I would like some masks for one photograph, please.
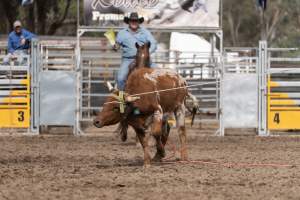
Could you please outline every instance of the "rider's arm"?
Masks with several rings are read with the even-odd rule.
[[[121,32],[118,32],[116,39],[116,42],[114,46],[113,45],[113,49],[117,51],[119,48],[120,50],[120,48],[122,44],[122,40],[123,40]]]
[[[124,35],[123,31],[119,31],[121,32],[118,32],[116,39],[116,43],[121,46],[122,46],[123,41],[124,39]]]
[[[31,41],[34,37],[35,39],[36,35],[24,29],[23,32],[24,36],[26,40],[27,41]]]
[[[146,30],[145,31],[147,38],[147,39],[151,44],[150,50],[149,50],[151,54],[155,52],[157,49],[157,42],[150,31]]]

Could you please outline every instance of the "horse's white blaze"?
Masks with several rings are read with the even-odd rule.
[[[144,79],[149,80],[155,84],[157,84],[157,80],[150,75],[151,74],[145,73],[144,75]]]

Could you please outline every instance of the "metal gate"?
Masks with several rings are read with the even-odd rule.
[[[32,120],[32,128],[38,133],[41,126],[69,126],[74,127],[74,134],[76,131],[75,129],[76,125],[76,97],[77,99],[76,88],[77,84],[76,81],[77,73],[75,69],[76,67],[76,62],[75,45],[73,41],[72,43],[64,42],[39,41],[35,40],[32,45],[32,80],[33,88],[32,86],[33,106],[32,111],[33,115]]]
[[[300,59],[292,56],[293,51],[298,50],[294,48],[268,48],[266,40],[259,43],[262,51],[261,70],[262,75],[260,79],[260,85],[261,91],[260,95],[261,123],[260,135],[269,135],[273,131],[296,130],[300,130],[300,124],[298,120],[300,119]]]
[[[30,91],[31,87],[30,80],[30,61],[29,56],[23,56],[23,58],[18,60],[16,59],[11,59],[9,65],[1,65],[0,68],[0,128],[30,128]],[[4,56],[1,56],[1,64]]]
[[[300,59],[291,56],[287,57],[281,54],[287,53],[291,51],[291,49],[281,50],[276,51],[276,49],[269,49],[268,75],[268,97],[267,101],[268,111],[268,131],[277,130],[300,130],[300,125],[299,121],[300,117]]]
[[[224,64],[222,82],[223,85],[222,90],[222,118],[223,130],[222,135],[224,135],[224,129],[229,128],[258,128],[258,57],[257,48],[226,48],[224,52]]]
[[[179,72],[187,81],[189,85],[197,85],[199,86],[190,88],[190,90],[199,100],[201,106],[199,110],[201,116],[196,119],[196,122],[210,122],[219,123],[220,114],[219,111],[219,98],[220,92],[219,88],[220,84],[221,57],[221,53],[217,52],[185,52],[159,51],[152,56],[152,60],[158,67],[165,68],[173,68]],[[105,99],[109,94],[109,92],[105,86],[105,82],[108,81],[114,82],[117,73],[121,62],[121,54],[116,52],[112,51],[106,39],[97,40],[88,42],[84,40],[80,41],[79,51],[80,53],[79,79],[79,83],[78,130],[83,133],[82,124],[91,122],[96,113],[100,111]],[[180,56],[180,54],[184,54],[186,56]]]
[[[258,49],[240,48],[235,48],[231,51],[225,50],[223,75],[222,77],[221,100],[223,117],[221,121],[223,133],[225,128],[257,128],[259,136],[269,136],[271,131],[294,130],[300,130],[300,124],[298,120],[300,116],[300,59],[291,55],[295,48],[269,48],[266,41],[260,41]]]

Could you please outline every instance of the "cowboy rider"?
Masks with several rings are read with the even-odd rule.
[[[117,86],[120,91],[124,91],[125,87],[126,80],[129,72],[129,66],[135,59],[136,53],[137,55],[136,42],[140,45],[150,42],[150,50],[149,48],[150,54],[155,52],[157,48],[157,42],[154,38],[150,31],[140,25],[145,21],[143,17],[140,18],[136,12],[132,12],[129,17],[125,17],[124,20],[125,23],[128,24],[128,28],[123,29],[117,34],[116,43],[114,46],[114,49],[117,50],[121,47],[123,51],[122,54],[122,62],[120,68],[118,72],[117,81]],[[150,67],[155,67],[152,62]]]

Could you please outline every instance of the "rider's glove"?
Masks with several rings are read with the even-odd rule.
[[[116,43],[116,44],[113,45],[113,49],[114,51],[118,51],[120,49],[120,45]]]

